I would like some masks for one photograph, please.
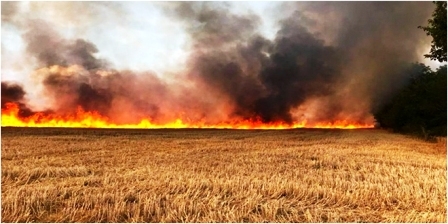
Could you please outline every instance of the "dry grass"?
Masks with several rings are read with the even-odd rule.
[[[2,175],[1,216],[2,222],[443,222],[447,222],[446,171],[446,142],[430,143],[378,130],[297,130],[275,131],[189,130],[104,130],[24,129],[2,128]]]

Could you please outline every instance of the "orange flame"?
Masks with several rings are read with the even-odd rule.
[[[108,121],[108,118],[103,116],[96,112],[92,112],[84,111],[80,106],[73,115],[67,115],[63,116],[54,114],[46,114],[38,112],[28,117],[19,117],[19,105],[12,103],[7,103],[1,114],[1,126],[28,127],[60,127],[83,128],[123,128],[146,129],[171,128],[205,128],[228,129],[281,129],[304,128],[354,129],[361,128],[373,128],[374,124],[367,124],[353,123],[345,120],[328,123],[319,123],[311,125],[305,121],[288,124],[279,122],[266,124],[260,121],[252,121],[246,120],[238,121],[222,122],[218,124],[207,124],[204,122],[186,122],[180,119],[170,122],[162,124],[151,123],[151,119],[143,119],[137,124],[116,124]]]

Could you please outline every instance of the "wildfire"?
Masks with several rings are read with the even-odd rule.
[[[170,122],[162,124],[152,123],[150,119],[143,119],[137,124],[117,124],[110,122],[108,118],[103,116],[96,112],[84,111],[80,106],[73,115],[65,115],[47,114],[40,112],[34,114],[28,117],[20,117],[19,114],[20,109],[16,103],[7,103],[1,114],[1,126],[28,127],[59,127],[82,128],[122,128],[145,129],[172,128],[205,128],[228,129],[281,129],[304,128],[316,128],[339,129],[373,128],[373,124],[366,124],[352,123],[344,120],[331,123],[321,123],[310,125],[305,121],[293,123],[292,125],[284,123],[271,123],[267,124],[260,121],[247,121],[249,120],[225,122],[215,124],[207,124],[204,122],[187,122],[180,119]]]

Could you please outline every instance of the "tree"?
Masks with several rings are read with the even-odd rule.
[[[409,72],[410,82],[404,87],[385,105],[375,113],[375,117],[382,127],[391,129],[398,132],[411,133],[422,135],[426,139],[431,136],[446,136],[447,132],[447,79],[447,65],[439,67],[435,72],[423,64],[413,64]]]
[[[428,36],[432,36],[433,39],[431,43],[431,47],[430,54],[426,54],[425,57],[433,60],[437,60],[440,62],[447,61],[447,1],[438,1],[434,3],[436,8],[432,15],[432,19],[428,20],[429,25],[425,27],[419,26],[419,28],[424,30]]]

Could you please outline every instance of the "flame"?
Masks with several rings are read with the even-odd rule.
[[[374,124],[363,124],[350,122],[345,120],[325,123],[309,124],[305,121],[288,124],[280,122],[267,124],[260,121],[243,120],[223,122],[216,124],[207,124],[204,122],[186,122],[181,119],[177,119],[171,122],[162,124],[152,123],[150,119],[143,119],[137,124],[117,124],[110,122],[108,118],[96,112],[85,111],[80,106],[75,113],[71,115],[46,114],[41,112],[36,113],[28,117],[19,117],[20,110],[18,105],[14,103],[7,103],[2,110],[1,119],[1,126],[28,127],[59,127],[82,128],[122,128],[145,129],[174,128],[205,128],[228,129],[281,129],[304,128],[317,128],[340,129],[374,128]]]

